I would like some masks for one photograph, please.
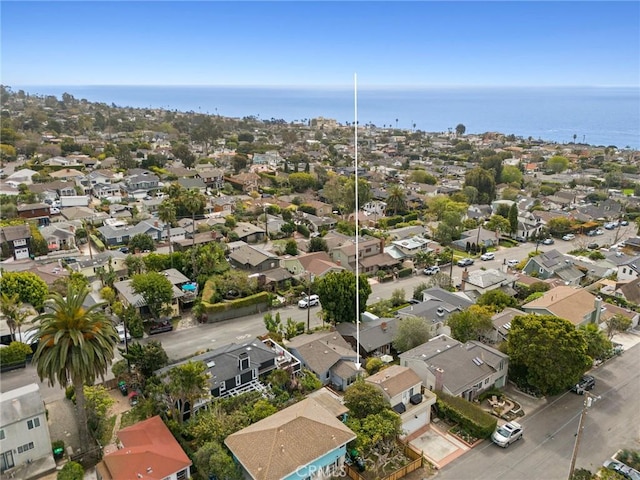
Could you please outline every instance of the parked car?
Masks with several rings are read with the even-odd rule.
[[[310,296],[306,296],[300,300],[299,299],[298,306],[300,308],[308,308],[317,305],[319,305],[319,296],[317,295],[312,295]]]
[[[494,260],[495,258],[495,254],[492,252],[487,252],[483,254],[482,254],[480,258],[484,261]]]
[[[608,230],[614,230],[617,226],[618,228],[618,224],[613,222],[609,222],[604,225],[604,228]]]
[[[620,225],[623,226],[628,226],[629,224],[630,223],[626,220],[624,220],[620,222]]]
[[[542,241],[543,246],[544,245],[550,245],[554,244],[554,239],[552,238],[547,238]]]
[[[562,239],[566,241],[570,241],[576,238],[574,234],[567,234],[563,236]]]
[[[120,324],[116,326],[116,330],[118,334],[121,343],[125,341],[125,329],[124,325]],[[128,341],[132,339],[128,330],[126,330],[126,340]]]
[[[590,249],[594,250],[599,248],[599,244],[594,242],[593,243],[589,243],[587,246],[588,249]]]
[[[527,242],[527,239],[523,236],[518,235],[518,236],[515,237],[515,240],[518,242],[523,243]]]
[[[596,235],[596,230],[591,230],[587,232],[586,235],[590,237],[596,236],[597,234]]]
[[[625,464],[621,462],[614,460],[608,460],[602,465],[607,469],[612,470],[616,472],[625,478],[631,480],[640,480],[640,472]]]
[[[595,386],[595,378],[590,375],[584,375],[578,383],[571,388],[571,392],[572,391],[582,396],[586,391],[591,391]]]
[[[492,435],[491,438],[493,442],[501,447],[506,448],[512,443],[522,438],[523,434],[523,427],[516,422],[508,422],[502,426],[498,426]]]
[[[520,262],[518,260],[514,259],[511,259],[506,262],[506,263],[509,267],[513,268],[517,266]]]
[[[601,229],[599,228],[595,230],[596,235],[603,235],[604,233],[605,232]]]
[[[474,264],[474,260],[470,258],[463,258],[457,262],[457,265],[461,267],[469,266]]]
[[[150,326],[149,331],[150,336],[151,335],[171,331],[173,330],[173,326],[169,319],[162,319],[161,320],[153,321]]]
[[[423,274],[426,275],[433,275],[440,272],[440,270],[439,266],[429,266],[423,270]]]

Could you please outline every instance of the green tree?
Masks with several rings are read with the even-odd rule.
[[[436,177],[429,173],[424,170],[412,170],[409,176],[409,182],[421,184],[436,185],[437,181]]]
[[[183,143],[178,143],[172,148],[172,152],[175,158],[179,159],[186,168],[192,168],[195,163],[196,159],[195,155],[191,151],[187,145]]]
[[[449,245],[454,240],[459,239],[462,231],[462,215],[458,212],[454,210],[444,212],[434,235],[435,240],[444,245]]]
[[[191,214],[192,222],[192,227],[195,232],[195,215],[202,212],[206,205],[206,197],[196,189],[192,189],[184,192],[181,199],[185,209]],[[194,278],[197,277],[197,269],[195,259],[195,234],[192,236],[192,268]]]
[[[393,185],[390,189],[386,200],[387,206],[387,212],[393,215],[403,214],[407,211],[405,190],[398,185]]]
[[[93,436],[97,439],[101,438],[108,419],[107,414],[110,408],[115,404],[115,400],[111,396],[106,388],[102,385],[97,385],[93,386],[84,386],[84,393],[86,400],[87,417],[89,429],[93,432]]]
[[[130,146],[129,144],[120,144],[117,148],[117,152],[115,156],[119,168],[126,170],[136,167],[136,161],[133,157]]]
[[[369,415],[378,414],[387,408],[388,404],[383,395],[380,389],[370,383],[366,382],[363,379],[359,379],[348,387],[345,391],[343,399],[345,405],[349,410],[350,414],[356,418],[364,418]]]
[[[464,135],[466,128],[467,127],[461,123],[457,125],[455,129],[457,137],[458,136]]]
[[[152,376],[154,371],[163,368],[168,365],[169,360],[167,355],[160,342],[153,340],[145,344],[141,344],[137,342],[130,343],[128,349],[128,353],[121,351],[122,356],[130,362],[131,367],[142,375],[144,379],[148,379]]]
[[[388,407],[378,413],[369,415],[362,419],[353,417],[349,417],[346,423],[348,427],[352,429],[357,436],[355,444],[356,449],[368,458],[375,458],[372,470],[376,472],[380,472],[385,461],[392,455],[397,443],[398,436],[402,434],[402,421],[400,416]]]
[[[500,215],[492,215],[489,220],[484,226],[483,228],[488,229],[486,230],[505,232],[505,233],[510,231],[510,224],[509,220],[504,217]]]
[[[355,211],[355,176],[353,176],[347,180],[344,186],[343,195],[343,204],[347,213]],[[358,178],[358,194],[359,206],[361,207],[372,199],[371,188],[369,182],[362,178]]]
[[[56,475],[56,480],[83,480],[84,476],[84,469],[80,463],[74,461],[70,461],[65,463],[61,470],[60,469]]]
[[[472,305],[467,309],[459,312],[455,312],[450,315],[447,320],[447,325],[450,327],[453,338],[465,344],[468,340],[481,340],[492,330],[493,326],[491,318],[493,313],[486,307],[476,305]]]
[[[291,239],[286,242],[285,249],[285,254],[294,256],[298,254],[298,249],[296,241],[293,239]]]
[[[549,315],[530,314],[515,317],[512,321],[505,349],[510,359],[510,377],[517,383],[532,386],[544,395],[555,395],[577,382],[586,369],[591,366],[592,360],[586,353],[587,347],[583,337],[571,322]]]
[[[209,375],[207,372],[207,366],[202,362],[198,362],[188,361],[187,363],[181,364],[169,369],[167,373],[168,379],[167,391],[169,407],[175,412],[175,417],[181,424],[185,419],[185,415],[191,414],[195,405],[200,401],[209,398],[210,394]]]
[[[277,412],[277,408],[271,404],[268,400],[264,399],[260,399],[253,405],[253,409],[251,413],[251,418],[252,422],[256,422],[261,420]]]
[[[566,157],[557,155],[552,157],[547,160],[547,167],[555,173],[559,173],[567,169],[569,165],[569,161]]]
[[[605,321],[607,336],[610,340],[617,332],[623,332],[629,329],[632,324],[631,319],[623,315],[618,313],[607,319]]]
[[[400,319],[397,331],[392,343],[395,350],[399,352],[405,352],[428,341],[430,336],[430,329],[429,325],[425,319],[414,316]]]
[[[18,333],[18,339],[22,341],[22,327],[26,322],[30,314],[34,313],[30,306],[26,306],[20,302],[18,293],[14,293],[13,295],[7,295],[4,291],[0,293],[0,311],[6,319],[11,335]]]
[[[610,339],[607,337],[606,333],[600,330],[599,326],[594,323],[589,323],[585,325],[581,325],[578,329],[579,332],[583,337],[587,347],[586,353],[593,359],[604,359],[606,354],[611,350],[612,346]]]
[[[131,282],[132,291],[142,296],[153,318],[158,319],[161,315],[166,314],[171,311],[170,304],[173,298],[173,287],[170,281],[162,274],[154,272],[134,275]]]
[[[139,256],[129,254],[125,259],[124,263],[127,268],[127,273],[129,277],[134,275],[143,273],[145,268],[145,264],[143,258]]]
[[[516,234],[518,230],[518,209],[517,205],[514,203],[510,206],[508,218],[509,224],[509,232],[512,234]]]
[[[303,192],[313,187],[316,183],[316,179],[314,175],[309,173],[299,172],[301,173],[291,173],[288,177],[289,183],[295,192]]]
[[[567,218],[561,217],[556,217],[551,219],[547,223],[547,227],[550,233],[553,235],[559,236],[569,232],[571,229],[571,220]]]
[[[104,378],[114,357],[114,349],[119,339],[113,323],[106,317],[102,309],[104,303],[98,303],[87,307],[83,306],[89,290],[77,291],[70,284],[65,298],[56,292],[49,296],[51,302],[48,306],[47,311],[36,318],[33,330],[34,340],[39,343],[32,361],[36,366],[40,380],[47,378],[51,387],[57,383],[63,388],[71,382],[75,390],[78,422],[81,445],[90,445],[84,391],[84,385],[92,385],[97,376]]]
[[[176,222],[176,217],[177,211],[174,202],[169,198],[165,198],[158,207],[158,218],[165,224],[167,231],[167,241],[169,244],[169,253],[172,254],[172,244],[171,240],[170,231],[172,224]]]
[[[133,252],[139,251],[140,252],[151,251],[155,251],[155,243],[153,239],[148,235],[144,233],[138,233],[132,237],[129,241],[128,245],[129,249]]]
[[[323,238],[319,237],[314,237],[310,239],[308,249],[309,253],[314,252],[323,251],[328,252],[328,247],[327,243]]]
[[[328,321],[336,324],[343,322],[356,322],[356,317],[355,308],[356,277],[354,273],[347,270],[343,270],[339,272],[331,272],[324,276],[318,279],[314,282],[313,291],[318,294],[322,307]],[[365,311],[368,297],[371,293],[371,288],[365,275],[360,275],[359,282],[359,315]]]
[[[496,181],[492,173],[480,167],[476,167],[465,174],[465,186],[473,186],[478,190],[479,194],[478,202],[484,204],[489,204],[495,199],[496,189]]]
[[[390,300],[393,307],[397,307],[401,305],[405,304],[405,293],[404,289],[400,288],[398,289],[394,289],[391,296]]]
[[[523,174],[517,166],[505,165],[502,171],[502,177],[501,179],[503,183],[514,184],[520,185],[523,178]]]
[[[201,473],[203,478],[214,478],[228,480],[242,480],[243,477],[238,466],[234,461],[232,457],[226,449],[216,442],[207,442],[200,447],[195,453],[194,460],[194,464],[197,469],[197,471]]]
[[[20,302],[26,304],[33,306],[36,310],[40,310],[48,293],[48,288],[46,283],[35,273],[26,271],[22,272],[6,272],[5,270],[0,278],[0,291],[10,297],[17,294]]]
[[[494,180],[496,184],[502,183],[503,159],[501,156],[496,155],[492,155],[482,159],[481,166],[486,171],[491,173]]]
[[[483,293],[477,300],[477,305],[486,306],[490,309],[496,312],[500,312],[508,307],[517,307],[517,300],[513,297],[497,289]]]

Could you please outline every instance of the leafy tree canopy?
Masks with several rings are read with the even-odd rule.
[[[46,283],[38,276],[32,272],[24,271],[26,272],[4,272],[0,278],[0,291],[10,297],[17,294],[20,302],[32,305],[35,309],[39,310],[43,305],[45,299],[48,293],[48,288]]]
[[[517,300],[513,297],[497,289],[486,292],[479,297],[477,301],[477,305],[488,307],[495,312],[499,312],[508,307],[513,307],[517,306]]]
[[[347,270],[337,272],[331,272],[324,276],[315,280],[312,290],[318,294],[324,312],[328,321],[333,323],[350,322],[356,322],[356,317],[355,308],[356,277],[354,273]],[[371,293],[371,288],[365,275],[360,275],[359,282],[359,314],[365,311],[368,298]]]
[[[155,272],[149,272],[149,273],[133,275],[131,283],[133,292],[142,296],[152,316],[156,319],[170,311],[170,304],[173,298],[173,287],[170,281],[162,274]]]
[[[128,244],[129,249],[133,252],[140,251],[138,252],[151,251],[155,251],[155,243],[153,239],[148,235],[144,233],[140,233],[133,236],[130,240]]]
[[[448,317],[447,323],[451,329],[452,337],[465,344],[468,340],[481,340],[483,336],[490,332],[493,326],[491,318],[493,313],[489,308],[477,305],[472,305],[466,310],[459,312],[455,312]]]
[[[395,336],[392,343],[394,348],[399,352],[405,352],[428,341],[430,336],[430,329],[426,320],[422,318],[413,316],[401,319]]]
[[[346,389],[344,397],[344,404],[349,410],[351,415],[357,418],[364,418],[370,415],[380,413],[388,407],[388,404],[380,390],[375,386],[360,379]]]

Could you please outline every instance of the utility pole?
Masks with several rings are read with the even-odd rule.
[[[576,434],[576,438],[572,455],[570,468],[569,475],[568,479],[571,480],[574,472],[580,443],[584,427],[584,423],[587,412],[594,402],[601,398],[600,396],[592,397],[590,393],[585,390],[584,393],[585,397],[579,421],[578,429]]]
[[[311,307],[310,303],[311,299],[311,287],[312,277],[311,272],[308,272],[309,276],[308,281],[308,286],[307,293],[308,297],[307,312],[307,332],[310,332],[310,315]]]
[[[453,269],[454,257],[454,253],[453,248],[451,248],[451,252],[450,269],[450,289],[453,285]]]

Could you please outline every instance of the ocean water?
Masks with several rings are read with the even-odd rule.
[[[375,89],[358,88],[358,119],[361,124],[372,123],[379,127],[390,126],[406,129],[414,128],[429,132],[446,132],[462,122],[468,134],[492,131],[562,143],[580,142],[597,145],[640,148],[640,87],[546,87],[466,88]],[[345,124],[354,120],[354,89],[225,87],[209,86],[11,86],[14,91],[22,89],[30,94],[61,96],[65,91],[77,98],[121,106],[160,108],[234,117],[254,116],[260,119],[302,120],[322,116]]]

